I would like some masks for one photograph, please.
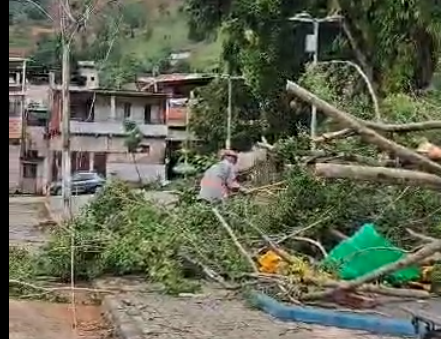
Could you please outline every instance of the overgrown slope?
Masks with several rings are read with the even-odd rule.
[[[158,62],[171,52],[179,52],[183,51],[190,52],[189,68],[193,70],[202,70],[211,69],[217,65],[221,45],[219,41],[203,42],[196,42],[189,40],[188,33],[187,18],[182,8],[184,0],[127,0],[120,3],[117,10],[112,12],[108,11],[108,4],[96,6],[95,16],[89,20],[86,33],[89,39],[99,36],[103,29],[108,28],[110,35],[107,40],[115,39],[118,45],[118,49],[126,55],[130,55],[142,64],[147,60]],[[55,33],[54,24],[47,16],[41,15],[39,11],[29,5],[23,5],[23,1],[9,0],[9,49],[21,49],[30,52],[36,49],[40,40],[45,36]],[[51,17],[56,19],[57,11],[54,0],[41,0],[37,2],[46,10]],[[113,26],[109,28],[110,20]]]

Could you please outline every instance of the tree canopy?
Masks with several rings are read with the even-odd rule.
[[[439,0],[433,1],[427,0],[417,1],[339,0],[327,1],[321,0],[307,1],[269,0],[238,0],[220,1],[186,0],[186,9],[189,16],[190,36],[197,39],[221,32],[226,36],[223,48],[223,58],[225,65],[233,73],[243,74],[255,97],[261,104],[262,113],[269,125],[268,132],[279,135],[295,133],[295,123],[285,124],[299,118],[289,106],[290,98],[286,97],[284,89],[287,79],[296,79],[305,71],[305,66],[312,57],[305,52],[305,36],[312,33],[312,24],[296,22],[289,19],[299,13],[306,12],[313,18],[322,18],[336,14],[342,19],[335,22],[321,22],[319,30],[319,61],[346,60],[358,63],[366,74],[380,97],[396,93],[407,92],[427,88],[433,81],[433,76],[440,56],[441,38],[441,6]]]

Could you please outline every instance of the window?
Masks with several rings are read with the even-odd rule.
[[[150,152],[150,145],[142,144],[141,144],[138,150],[138,152],[144,154],[148,155]]]
[[[37,164],[35,163],[27,163],[23,164],[23,176],[24,178],[35,179],[37,176]]]
[[[11,100],[10,98],[9,103],[9,117],[20,117],[21,102],[18,99],[14,98]]]
[[[129,103],[124,103],[123,107],[124,113],[124,117],[125,119],[129,119],[131,116],[131,104]]]
[[[152,119],[151,112],[152,108],[151,105],[145,105],[144,110],[144,123],[146,124],[150,124],[152,123]]]
[[[38,159],[38,151],[36,150],[27,150],[25,153],[25,158],[30,159]]]
[[[98,176],[94,173],[77,173],[73,175],[72,180],[75,181],[82,181],[89,180],[93,180]]]

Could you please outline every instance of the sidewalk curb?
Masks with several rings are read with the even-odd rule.
[[[138,328],[132,324],[132,320],[130,316],[125,313],[126,312],[120,310],[120,306],[118,302],[114,297],[110,296],[105,296],[102,303],[103,313],[105,319],[113,326],[115,333],[117,339],[147,339]]]

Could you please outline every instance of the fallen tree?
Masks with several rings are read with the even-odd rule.
[[[388,265],[383,266],[376,270],[351,281],[341,282],[336,288],[323,292],[315,293],[304,296],[305,300],[322,299],[333,295],[341,291],[349,291],[354,290],[363,285],[377,280],[386,275],[407,267],[417,264],[432,256],[436,253],[441,251],[441,240],[436,240],[426,245],[418,251]]]
[[[423,172],[400,169],[380,167],[373,167],[353,165],[347,165],[331,163],[316,163],[314,166],[314,174],[320,177],[331,179],[348,179],[360,181],[371,181],[380,182],[386,184],[409,186],[423,187],[435,190],[441,192],[441,177]]]
[[[287,84],[287,90],[308,103],[315,106],[326,115],[336,120],[341,124],[352,130],[360,136],[365,141],[370,144],[377,146],[379,149],[395,155],[405,160],[420,166],[424,171],[441,176],[441,165],[431,160],[424,156],[381,135],[377,132],[367,126],[360,120],[353,117],[349,114],[340,110],[328,103],[294,82],[288,81]]]

